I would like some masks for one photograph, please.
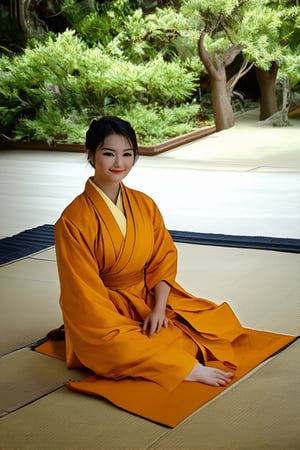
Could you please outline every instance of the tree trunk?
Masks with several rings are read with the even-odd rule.
[[[283,79],[282,86],[282,107],[281,111],[277,113],[275,119],[273,123],[274,126],[282,127],[290,125],[288,115],[289,106],[290,88],[290,80],[288,76]]]
[[[234,126],[234,115],[230,100],[230,94],[228,90],[226,68],[232,62],[242,49],[241,45],[234,45],[230,48],[222,53],[217,52],[210,54],[206,49],[204,45],[204,40],[205,32],[203,31],[200,35],[198,42],[198,54],[208,73],[210,78],[211,96],[216,128],[216,131],[220,131]]]
[[[25,36],[35,36],[46,31],[48,31],[46,23],[42,19],[38,17],[38,10],[37,10],[40,0],[10,0],[10,16],[12,20],[17,20],[19,25],[20,29]]]
[[[282,125],[284,126],[289,124],[288,115],[289,105],[289,101],[291,86],[290,77],[286,76],[283,81],[282,92],[282,102],[281,121]]]
[[[260,101],[260,120],[264,120],[276,113],[278,110],[277,100],[276,93],[276,79],[278,70],[278,66],[276,62],[273,62],[272,65],[268,71],[256,68],[256,72],[257,78],[259,84],[261,96]]]
[[[222,77],[215,79],[211,76],[211,89],[212,103],[216,127],[216,131],[221,131],[221,130],[230,128],[234,126],[234,116],[227,89],[226,74],[224,67],[224,73]]]

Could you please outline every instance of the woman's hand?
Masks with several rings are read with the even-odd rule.
[[[154,310],[145,318],[143,326],[142,331],[145,335],[147,333],[149,337],[153,336],[154,333],[158,333],[161,329],[163,327],[168,327],[168,319],[165,314],[165,311],[156,311],[154,307]]]
[[[153,336],[154,333],[158,333],[162,327],[168,327],[168,319],[166,316],[166,306],[170,290],[170,286],[164,281],[159,281],[154,288],[155,301],[155,305],[151,313],[146,316],[143,326],[142,331],[145,335],[147,332],[149,337]]]

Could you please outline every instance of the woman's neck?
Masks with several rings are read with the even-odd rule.
[[[120,191],[120,183],[106,183],[96,182],[98,181],[94,178],[96,177],[92,177],[92,181],[102,190],[111,201],[115,204],[117,203],[118,196]]]

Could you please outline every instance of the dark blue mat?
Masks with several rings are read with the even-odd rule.
[[[171,235],[172,235],[174,242],[179,242],[195,244],[216,246],[246,248],[280,251],[292,253],[300,253],[300,239],[286,238],[278,238],[254,236],[246,236],[230,235],[216,234],[202,233],[178,231],[169,230]]]
[[[170,234],[175,242],[226,247],[233,247],[259,249],[288,252],[293,253],[300,253],[300,239],[292,239],[280,238],[241,236],[190,232],[170,230]],[[54,245],[54,240],[53,225],[48,224],[24,231],[14,236],[6,238],[0,240],[0,264],[5,264],[30,255],[36,253]]]
[[[54,245],[54,240],[53,225],[43,225],[32,229],[23,231],[16,235],[6,238],[0,240],[0,264],[5,264],[25,257],[45,249]]]

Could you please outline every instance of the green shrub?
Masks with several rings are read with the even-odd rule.
[[[74,114],[69,113],[68,116],[62,116],[61,112],[52,109],[49,111],[46,106],[40,109],[38,119],[33,119],[21,118],[15,128],[15,139],[18,140],[41,141],[49,143],[47,144],[60,143],[83,143],[84,141],[85,133],[89,122],[82,114],[79,118],[74,110]]]
[[[130,121],[136,131],[138,141],[140,145],[154,145],[173,137],[193,131],[203,125],[197,118],[197,113],[199,108],[197,104],[186,104],[176,107],[168,108],[150,107],[137,103],[127,108],[122,105],[108,105],[106,109],[105,113],[111,115],[116,115]],[[85,134],[90,121],[90,117],[82,115],[79,117],[75,113],[66,117],[62,117],[60,113],[50,111],[45,108],[40,111],[39,118],[34,120],[22,119],[19,121],[15,129],[15,139],[22,140],[45,141],[50,144],[57,143],[75,143],[84,144]],[[92,118],[96,118],[100,115],[96,114]]]
[[[118,115],[130,121],[136,131],[139,143],[142,145],[154,145],[171,138],[190,132],[204,125],[198,119],[199,104],[195,103],[182,104],[173,108],[167,107],[165,108],[153,105],[149,106],[137,103],[130,108],[122,111],[114,107],[108,109],[108,113]]]
[[[3,134],[15,139],[42,140],[49,142],[81,142],[87,125],[92,118],[115,111],[119,115],[133,117],[140,129],[141,139],[145,142],[151,134],[149,125],[154,122],[158,141],[194,126],[197,107],[191,100],[197,87],[194,73],[187,71],[178,59],[171,62],[165,61],[161,55],[142,64],[134,64],[123,57],[118,58],[107,54],[103,48],[91,48],[70,29],[56,37],[49,36],[46,42],[34,42],[22,54],[10,58],[3,56],[0,60],[0,119]],[[142,121],[148,127],[144,132],[141,126]],[[171,123],[171,118],[177,115],[177,119]]]

